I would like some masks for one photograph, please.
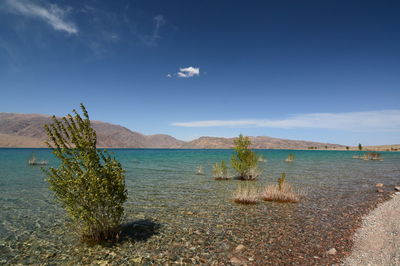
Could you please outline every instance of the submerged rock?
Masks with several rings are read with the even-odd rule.
[[[239,245],[235,248],[235,251],[240,252],[238,251],[242,251],[245,247],[245,246],[241,244]]]
[[[329,249],[326,253],[326,254],[331,255],[335,255],[337,252],[338,251],[334,248]]]
[[[385,191],[381,189],[377,189],[378,194],[379,193],[383,193]]]
[[[394,188],[396,191],[400,191],[400,186],[395,186]]]
[[[379,183],[374,186],[378,187],[382,187],[385,186],[381,183]]]
[[[232,263],[234,265],[247,265],[245,260],[238,257],[233,257],[230,259],[230,263]]]

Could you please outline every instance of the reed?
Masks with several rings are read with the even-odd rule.
[[[215,163],[213,167],[213,176],[215,180],[226,180],[230,178],[228,175],[228,169],[226,165],[224,160],[223,159],[219,165],[219,163]]]
[[[295,203],[299,201],[302,195],[304,195],[304,192],[300,191],[296,191],[292,186],[292,185],[286,182],[286,174],[282,172],[282,176],[278,179],[278,184],[274,185],[269,185],[265,187],[263,192],[262,193],[261,198],[266,201],[287,202]]]
[[[254,186],[250,186],[247,184],[240,184],[234,193],[233,200],[237,203],[250,205],[248,204],[256,204],[258,201],[259,197],[259,193],[258,188]]]

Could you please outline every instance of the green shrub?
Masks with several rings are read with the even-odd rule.
[[[231,163],[232,167],[237,173],[239,178],[245,180],[252,180],[257,178],[260,173],[258,166],[258,156],[254,152],[249,149],[251,142],[249,138],[240,134],[239,137],[234,140],[235,148],[234,146],[235,153],[231,159]]]
[[[285,183],[286,175],[287,174],[283,173],[282,174],[280,178],[278,178],[278,186],[280,191],[282,191],[284,183]]]
[[[216,180],[224,180],[229,179],[228,173],[228,169],[226,165],[224,160],[222,160],[220,164],[216,163],[214,164],[213,169],[213,175]]]
[[[124,210],[123,205],[127,198],[125,183],[124,171],[119,162],[110,156],[107,152],[96,149],[97,136],[90,123],[89,117],[85,107],[81,104],[84,119],[73,109],[74,116],[68,115],[59,120],[53,115],[53,123],[44,126],[49,138],[47,145],[53,149],[53,154],[62,162],[58,168],[51,168],[46,171],[51,188],[71,219],[74,227],[83,240],[94,241],[115,240],[118,236],[118,229],[123,217]]]
[[[293,154],[289,154],[287,158],[284,160],[287,162],[293,162],[295,160],[295,156]]]

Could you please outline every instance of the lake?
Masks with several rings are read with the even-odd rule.
[[[287,174],[286,181],[308,194],[298,203],[278,203],[261,201],[255,205],[241,205],[233,202],[232,195],[238,184],[245,182],[239,180],[217,181],[212,178],[212,164],[224,160],[229,163],[232,150],[175,150],[153,149],[109,149],[126,170],[126,183],[128,191],[128,198],[125,208],[125,240],[116,244],[90,245],[81,243],[69,229],[64,211],[55,200],[40,166],[28,166],[28,160],[33,154],[40,160],[48,160],[50,166],[57,166],[57,160],[48,149],[0,149],[0,264],[36,264],[40,263],[59,264],[95,263],[100,264],[163,264],[167,263],[200,264],[214,264],[227,263],[236,260],[252,264],[324,264],[335,263],[348,254],[352,244],[351,237],[362,216],[378,203],[388,199],[394,185],[400,185],[400,153],[380,152],[384,161],[365,161],[351,158],[363,152],[342,151],[255,150],[268,161],[260,163],[263,175],[251,184],[260,187],[274,183],[283,171]],[[375,183],[384,183],[385,193],[376,193]],[[291,164],[283,161],[291,152],[297,158]],[[326,251],[333,247],[337,249],[337,256],[325,255]],[[197,166],[203,166],[205,175],[196,175]]]

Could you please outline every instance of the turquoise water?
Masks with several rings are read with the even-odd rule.
[[[216,181],[212,178],[212,164],[221,160],[229,162],[232,152],[228,150],[183,150],[119,149],[111,150],[126,170],[126,180],[129,196],[126,206],[126,222],[142,220],[154,222],[157,226],[157,232],[144,241],[128,241],[113,248],[78,246],[76,238],[67,230],[64,212],[54,200],[40,167],[26,164],[33,153],[40,160],[47,160],[50,166],[57,166],[57,161],[48,149],[0,149],[0,245],[1,263],[36,263],[47,261],[54,263],[65,263],[90,262],[110,259],[109,250],[117,250],[113,261],[122,263],[134,258],[151,263],[169,262],[188,259],[187,263],[202,263],[212,261],[223,262],[231,256],[232,248],[241,243],[254,247],[266,242],[271,244],[246,255],[258,262],[268,259],[267,253],[279,258],[281,250],[279,246],[286,241],[295,243],[289,236],[276,240],[276,235],[283,225],[285,232],[310,230],[310,236],[299,234],[299,241],[310,237],[317,239],[322,236],[311,232],[328,231],[333,225],[351,223],[343,217],[336,218],[354,209],[361,208],[376,199],[375,183],[383,183],[387,191],[393,190],[393,186],[400,184],[400,153],[381,152],[384,161],[364,161],[351,158],[361,152],[343,151],[312,151],[262,150],[256,151],[268,161],[259,163],[264,174],[252,184],[259,187],[275,182],[282,172],[287,173],[287,181],[307,192],[307,196],[298,204],[282,204],[261,202],[254,206],[243,206],[232,203],[232,194],[240,180]],[[309,249],[316,253],[322,252],[329,237],[325,236],[323,240],[309,240]],[[283,162],[289,153],[295,154],[296,160],[292,163]],[[205,175],[195,175],[196,166],[203,166]],[[250,232],[262,232],[266,234],[256,236]]]

